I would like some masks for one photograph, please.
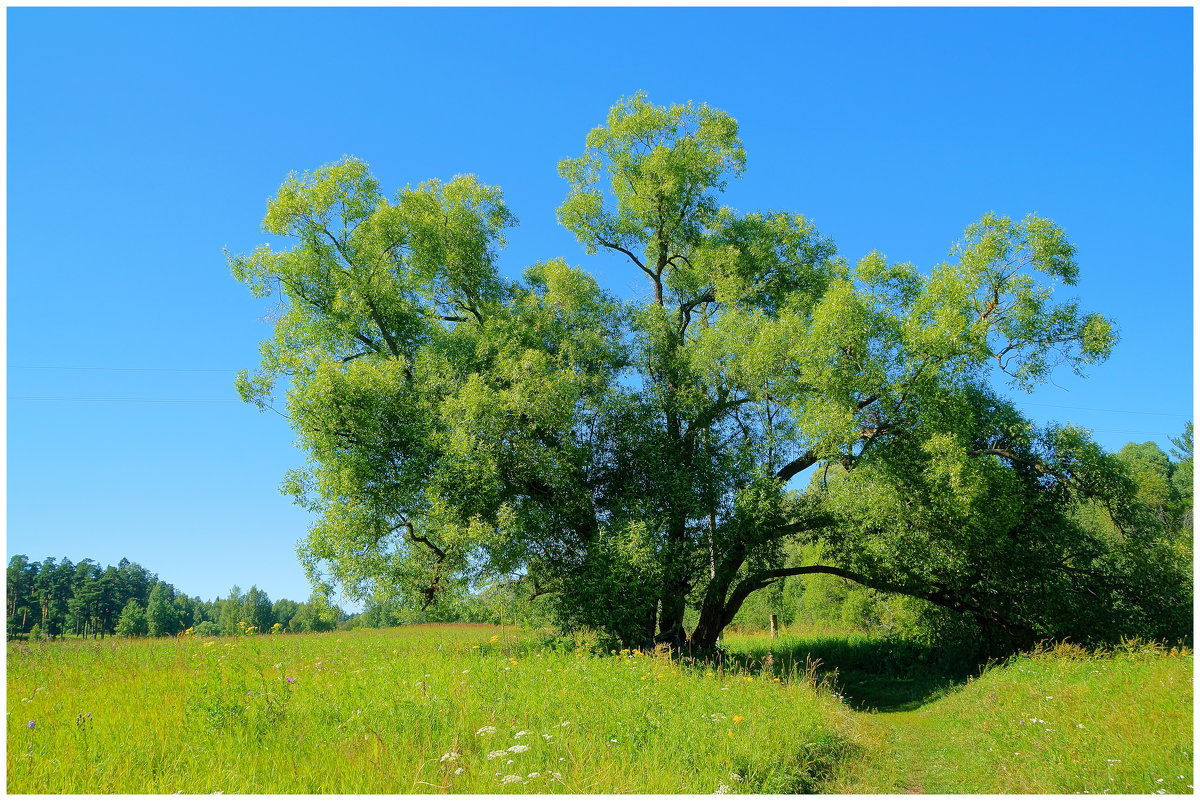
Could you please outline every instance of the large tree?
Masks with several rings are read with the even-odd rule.
[[[1027,390],[1061,366],[1077,371],[1106,357],[1117,338],[1110,321],[1051,295],[1078,278],[1074,248],[1054,222],[1033,215],[1017,221],[990,213],[969,227],[948,261],[925,271],[871,253],[851,264],[803,216],[782,212],[739,213],[717,202],[728,180],[742,172],[745,156],[733,118],[705,105],[653,106],[641,95],[620,101],[587,137],[584,154],[558,165],[569,190],[558,217],[588,251],[617,253],[646,282],[644,296],[623,301],[559,258],[535,264],[518,281],[503,278],[496,265],[506,228],[516,223],[497,189],[466,175],[405,189],[388,200],[363,162],[350,158],[289,179],[269,203],[263,227],[288,244],[230,257],[232,272],[258,296],[277,298],[274,336],[263,343],[261,367],[238,377],[241,396],[268,408],[278,390],[310,464],[288,476],[284,488],[318,516],[300,553],[313,578],[365,597],[382,587],[422,605],[487,579],[523,580],[534,594],[550,594],[567,623],[604,627],[632,644],[655,641],[709,650],[748,595],[793,574],[831,573],[963,612],[1013,633],[1038,629],[1013,600],[1034,581],[1101,569],[1071,551],[1070,523],[1051,513],[1063,496],[1120,496],[1119,468],[1077,430],[1037,430],[987,388],[996,370]],[[828,561],[787,564],[792,542],[827,543]],[[683,625],[689,604],[700,614],[691,633]],[[795,486],[815,470],[822,477],[803,491]]]

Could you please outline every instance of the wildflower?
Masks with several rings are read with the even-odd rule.
[[[732,738],[734,737],[734,734],[732,730],[728,730],[727,733],[727,737]]]
[[[471,646],[473,650],[474,649],[481,649],[479,648],[482,647],[477,644]]]
[[[1045,700],[1053,700],[1053,696],[1045,696]]]
[[[532,772],[526,777],[531,779],[540,777],[540,772]]]
[[[207,641],[203,643],[204,647],[209,647],[214,645],[216,641]]]
[[[530,733],[531,732],[523,730],[514,734],[514,739],[516,739],[526,735]]]
[[[288,683],[292,683],[296,681],[296,677],[292,676],[293,677],[286,677],[285,676],[284,681]]]
[[[501,750],[495,750],[497,751],[492,751],[487,754],[486,758],[490,760],[490,759],[507,756],[507,751]]]
[[[530,749],[528,745],[518,744],[519,745],[514,745],[508,748],[507,751],[513,753],[521,753]]]
[[[518,775],[506,775],[501,779],[501,783],[504,784],[518,782],[522,781],[522,777]]]
[[[744,716],[740,715],[734,715],[732,718],[732,722],[735,724],[741,723],[744,720]]]
[[[28,720],[27,727],[32,730],[36,727],[36,721],[32,720]]]
[[[481,736],[487,734],[492,734],[496,732],[495,727],[491,726],[485,726],[476,731],[476,735]]]
[[[444,754],[440,757],[440,762],[456,761],[459,755],[458,752],[451,751]]]
[[[560,722],[559,727],[566,727],[572,724],[571,723],[570,721],[565,721],[561,723]]]
[[[490,638],[490,642],[494,643],[499,641],[498,640],[500,639],[499,635],[494,635]]]
[[[253,696],[254,692],[252,691],[248,691],[246,694],[247,697]]]
[[[553,734],[541,734],[542,738],[548,741],[549,740],[553,738]]]
[[[730,788],[724,784],[719,784],[717,789],[714,792],[714,794],[723,794],[728,793]]]
[[[455,768],[454,775],[460,775],[464,772],[464,768],[460,767],[456,769]]]
[[[1076,727],[1081,729],[1085,728],[1084,724],[1076,724]]]

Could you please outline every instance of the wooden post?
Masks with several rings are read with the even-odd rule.
[[[773,639],[777,637],[777,614],[770,614],[769,619],[770,631],[770,635]]]

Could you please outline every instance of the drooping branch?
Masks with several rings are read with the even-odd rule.
[[[1007,628],[1024,628],[1023,624],[1013,623],[994,610],[952,593],[945,586],[932,582],[923,587],[901,584],[868,576],[839,567],[827,565],[810,565],[759,571],[749,575],[741,581],[730,595],[722,614],[723,626],[730,622],[750,594],[786,577],[814,574],[834,575],[877,590],[921,599],[954,611],[971,613],[993,621]]]

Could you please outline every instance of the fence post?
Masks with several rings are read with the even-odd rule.
[[[770,614],[769,619],[770,631],[770,635],[773,639],[777,637],[777,614]]]

